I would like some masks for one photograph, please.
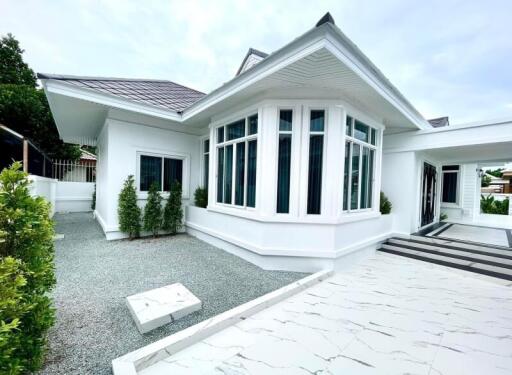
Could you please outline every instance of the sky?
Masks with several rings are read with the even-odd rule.
[[[150,0],[146,1],[112,0],[107,1],[65,0],[38,1],[26,0],[0,0],[0,35],[11,33],[18,39],[25,50],[24,58],[36,72],[110,77],[167,79],[207,93],[233,77],[249,46],[269,53],[278,49],[313,27],[326,11],[331,12],[339,28],[355,43],[427,119],[448,115],[452,124],[508,117],[512,117],[512,0],[421,1],[403,0],[342,0],[288,1],[284,0],[232,1],[217,0],[195,1]]]

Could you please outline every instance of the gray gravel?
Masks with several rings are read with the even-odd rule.
[[[98,225],[89,213],[75,213],[55,216],[57,233],[64,233],[66,238],[56,241],[56,260],[57,286],[53,294],[57,315],[57,322],[50,332],[48,353],[45,366],[39,374],[111,374],[111,360],[243,303],[288,284],[307,275],[302,273],[265,271],[239,258],[185,234],[154,239],[106,241]],[[139,333],[125,304],[125,297],[140,292],[170,284],[180,281],[203,302],[203,309],[173,323],[143,335]]]

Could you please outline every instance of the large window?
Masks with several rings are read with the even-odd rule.
[[[292,136],[292,124],[293,110],[281,110],[279,114],[279,133],[278,168],[277,195],[277,213],[289,213],[290,187],[291,156]]]
[[[348,115],[346,118],[346,133],[343,190],[343,211],[352,211],[363,210],[372,208],[373,202],[373,190],[376,148],[377,138],[377,130]]]
[[[217,202],[220,203],[246,207],[255,207],[256,187],[257,134],[258,132],[258,115],[256,114],[221,127],[217,128]]]
[[[202,146],[203,148],[203,186],[208,192],[209,182],[209,153],[210,143],[209,139],[205,139]]]
[[[309,150],[308,173],[308,190],[307,213],[310,214],[321,214],[321,201],[322,179],[323,154],[324,140],[325,116],[325,110],[312,110],[310,113],[309,136]]]
[[[182,179],[183,173],[183,160],[169,157],[148,155],[140,155],[139,174],[139,191],[143,192],[148,191],[151,185],[155,183],[160,191],[169,191],[171,186],[175,182],[183,183]]]
[[[460,168],[459,165],[449,165],[442,167],[442,172],[443,176],[442,183],[442,202],[447,203],[458,204],[458,194],[459,172]]]

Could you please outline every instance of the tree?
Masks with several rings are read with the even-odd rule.
[[[181,186],[178,182],[174,182],[171,187],[170,193],[164,210],[163,219],[163,229],[170,232],[172,234],[176,234],[181,228],[183,224],[182,194]]]
[[[34,72],[23,60],[22,55],[24,51],[20,48],[19,43],[13,36],[12,34],[8,33],[7,36],[0,38],[0,83],[7,84],[26,85],[35,88],[37,80]]]
[[[121,231],[128,234],[130,240],[131,240],[140,235],[141,223],[141,211],[137,204],[137,197],[133,175],[129,175],[125,181],[122,189],[119,195],[118,204],[118,212],[119,226]],[[96,195],[94,194],[94,200]]]
[[[5,368],[15,367],[19,369],[6,373],[33,372],[41,367],[44,356],[48,330],[55,322],[55,313],[49,294],[56,282],[54,271],[53,223],[49,215],[51,206],[41,197],[32,197],[29,192],[27,174],[21,171],[21,163],[17,162],[0,172],[0,256],[3,288],[0,292],[8,294],[1,297],[0,320],[0,331],[2,338],[12,342],[8,355],[0,351],[0,373],[5,373]],[[4,330],[5,324],[13,326],[14,321],[16,328]],[[9,299],[19,305],[15,308],[5,298]]]
[[[487,175],[484,175],[481,180],[481,187],[488,187],[490,185],[491,181],[491,177]]]
[[[497,168],[499,169],[491,170],[487,170],[486,173],[495,177],[500,178],[502,177],[504,168]]]
[[[60,140],[44,91],[37,88],[36,77],[34,73],[23,60],[22,55],[23,51],[19,46],[19,42],[9,33],[7,36],[0,39],[0,123],[10,128],[26,137],[39,147],[51,158],[68,159],[75,160],[79,158],[81,153],[80,149],[77,145],[67,144]]]
[[[148,198],[144,210],[144,230],[152,233],[155,238],[158,234],[158,233],[162,226],[162,209],[161,205],[162,199],[157,183],[153,183],[150,187],[148,194]]]
[[[380,192],[380,210],[381,214],[389,214],[391,213],[392,205],[387,196],[382,192]]]
[[[197,207],[206,208],[208,204],[208,193],[206,189],[206,188],[201,187],[197,187],[194,193],[194,198],[195,204]]]

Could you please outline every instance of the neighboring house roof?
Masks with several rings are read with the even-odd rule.
[[[62,75],[58,75],[42,73],[38,73],[38,79],[50,79],[63,81],[80,87],[92,89],[101,92],[111,94],[135,101],[160,107],[178,112],[182,111],[204,96],[205,94],[196,90],[165,80],[137,79],[113,78],[93,77]]]
[[[85,150],[81,150],[81,155],[80,160],[92,160],[96,161],[97,159],[96,155],[92,154],[92,153]]]
[[[491,185],[497,185],[508,184],[509,182],[509,181],[495,176],[488,173],[486,173],[486,176],[490,177],[491,181],[490,182]]]
[[[447,126],[449,125],[449,118],[450,117],[447,116],[443,117],[427,120],[432,126],[433,127],[435,128]]]
[[[240,66],[238,70],[237,71],[236,76],[252,67],[268,56],[268,54],[253,48],[249,48],[249,49]]]

